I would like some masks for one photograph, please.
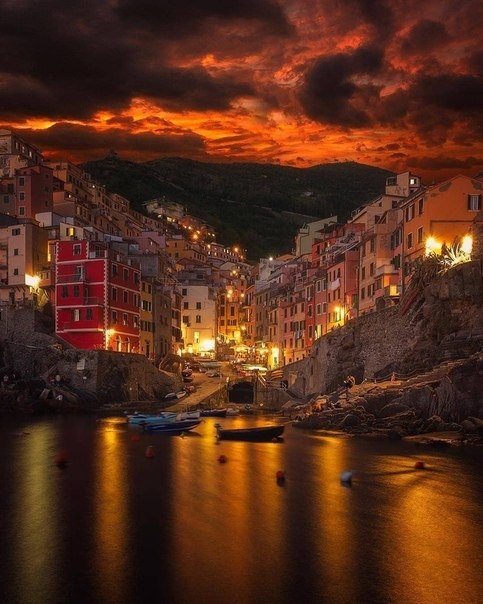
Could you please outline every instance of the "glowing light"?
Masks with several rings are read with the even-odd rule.
[[[443,244],[439,242],[433,237],[431,236],[426,239],[425,246],[425,255],[427,256],[437,254],[437,255],[441,254],[442,245]]]
[[[467,255],[471,255],[472,250],[473,246],[473,239],[471,235],[467,235],[463,237],[461,245],[461,251]]]
[[[27,274],[25,276],[25,284],[35,289],[38,288],[39,283],[40,281],[40,277],[36,275],[32,276]]]
[[[204,351],[214,350],[215,346],[215,340],[213,339],[206,339],[201,342],[200,348],[203,352]]]

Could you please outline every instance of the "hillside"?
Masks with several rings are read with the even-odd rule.
[[[383,192],[385,179],[393,173],[382,169],[352,162],[324,164],[305,169],[266,164],[224,164],[204,163],[182,158],[166,158],[143,163],[136,163],[120,159],[115,153],[102,160],[86,162],[82,167],[99,182],[106,185],[109,191],[121,194],[131,201],[134,209],[143,210],[142,203],[156,197],[183,204],[191,214],[201,218],[214,227],[217,233],[217,240],[227,245],[238,244],[247,249],[248,259],[255,261],[263,257],[291,251],[294,246],[294,237],[299,226],[304,222],[335,215],[341,220],[345,220],[353,209],[365,203]],[[306,216],[301,218],[290,213]]]

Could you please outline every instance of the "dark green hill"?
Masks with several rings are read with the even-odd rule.
[[[184,205],[190,214],[201,218],[216,229],[217,240],[227,245],[238,244],[247,249],[248,258],[255,261],[262,257],[291,251],[294,246],[294,237],[299,226],[304,222],[334,215],[344,221],[353,209],[369,201],[384,191],[385,180],[393,172],[353,162],[324,164],[304,169],[269,164],[243,163],[224,164],[204,163],[182,158],[166,158],[143,163],[129,162],[112,154],[103,160],[88,162],[82,166],[95,180],[106,185],[109,191],[121,194],[131,201],[135,209],[142,210],[142,203],[151,199],[161,198]]]

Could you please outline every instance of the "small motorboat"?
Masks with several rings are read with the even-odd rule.
[[[276,425],[249,427],[243,428],[229,429],[223,428],[220,424],[216,424],[217,436],[218,440],[238,440],[256,442],[269,442],[280,439],[285,429],[285,424]]]
[[[181,420],[167,421],[167,422],[156,424],[148,424],[144,426],[144,430],[148,432],[162,433],[167,434],[180,434],[187,431],[190,431],[201,423],[201,419],[183,419]]]
[[[227,415],[227,408],[213,408],[209,409],[205,409],[201,410],[201,415],[204,417],[226,417]]]
[[[135,425],[143,425],[154,424],[164,422],[173,421],[177,419],[178,413],[176,412],[162,412],[155,414],[135,413],[127,415],[127,419],[128,423]]]

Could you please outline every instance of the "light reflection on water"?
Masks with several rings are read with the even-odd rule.
[[[453,604],[481,601],[480,582],[483,535],[481,504],[481,451],[420,449],[412,445],[316,435],[287,427],[283,443],[216,442],[213,418],[208,418],[195,432],[183,437],[143,434],[121,422],[83,417],[57,417],[29,421],[9,418],[0,427],[0,478],[4,491],[0,529],[0,602],[25,604],[154,602],[271,603],[288,604],[294,602],[431,604],[444,601]],[[59,450],[67,450],[69,465],[61,471],[52,461]],[[349,488],[340,484],[340,472],[353,469],[353,483]],[[241,417],[225,421],[231,425],[260,421]],[[146,446],[154,445],[155,458],[145,458]],[[414,465],[423,456],[426,470],[415,470]],[[282,485],[275,480],[279,469],[287,476]],[[218,462],[223,453],[228,462]]]

